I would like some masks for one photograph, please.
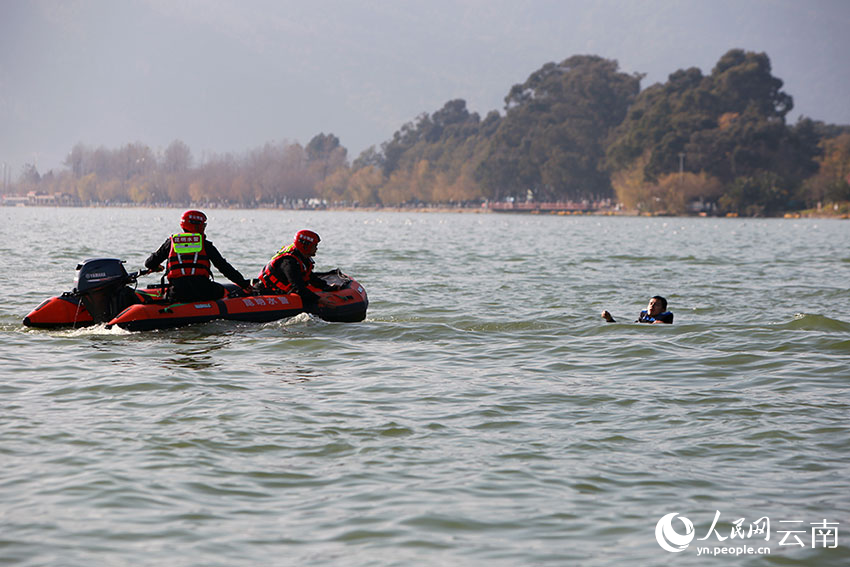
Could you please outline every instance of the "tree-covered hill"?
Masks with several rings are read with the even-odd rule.
[[[574,55],[559,63],[547,63],[507,91],[504,108],[491,111],[483,118],[469,111],[463,99],[449,100],[440,108],[401,126],[391,139],[370,148],[349,163],[346,149],[334,134],[318,134],[305,147],[297,143],[270,143],[241,155],[213,155],[196,164],[190,149],[179,140],[158,152],[139,142],[117,149],[91,148],[78,143],[69,153],[64,170],[41,175],[34,166],[27,166],[13,187],[15,193],[63,193],[65,199],[85,202],[180,203],[216,202],[242,206],[324,204],[350,205],[461,204],[501,201],[595,202],[612,199],[630,211],[663,214],[705,213],[714,214],[767,215],[806,207],[845,206],[850,199],[850,128],[801,118],[795,125],[785,123],[794,101],[773,72],[767,54],[733,49],[722,56],[708,76],[695,67],[671,72],[667,81],[640,89],[641,75],[621,72],[616,61],[592,55]]]

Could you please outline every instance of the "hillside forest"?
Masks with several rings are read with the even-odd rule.
[[[137,141],[118,148],[92,147],[79,143],[70,149],[61,170],[42,173],[28,163],[6,193],[55,195],[76,204],[207,205],[250,207],[480,205],[484,203],[550,202],[583,203],[590,209],[601,203],[644,214],[713,214],[765,216],[806,209],[847,211],[850,200],[850,126],[830,125],[804,117],[789,125],[785,118],[793,108],[793,97],[782,89],[783,81],[772,74],[768,54],[732,49],[722,56],[707,76],[695,67],[670,73],[667,81],[641,89],[642,75],[621,72],[616,61],[590,55],[575,55],[559,63],[546,63],[508,91],[502,108],[482,116],[468,110],[464,99],[449,100],[439,109],[402,125],[389,140],[365,150],[353,160],[334,133],[319,133],[306,144],[274,141],[241,154],[215,154],[196,161],[191,149],[179,139],[159,151]]]

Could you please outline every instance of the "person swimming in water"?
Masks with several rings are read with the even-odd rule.
[[[656,295],[650,299],[646,309],[641,311],[638,319],[634,322],[654,324],[660,323],[673,324],[674,313],[667,311],[667,301],[664,297]],[[605,309],[600,316],[607,322],[616,322],[612,315]]]

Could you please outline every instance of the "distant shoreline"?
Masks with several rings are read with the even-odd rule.
[[[787,212],[781,215],[752,217],[733,215],[712,215],[704,213],[688,215],[671,215],[607,209],[594,210],[522,209],[497,209],[481,206],[462,206],[454,207],[442,205],[427,206],[421,205],[408,207],[400,206],[367,206],[361,207],[347,206],[299,207],[269,206],[245,207],[215,203],[197,204],[161,204],[157,205],[129,203],[69,204],[16,203],[16,204],[3,203],[0,208],[118,208],[183,209],[188,207],[204,209],[257,210],[269,210],[314,212],[333,211],[362,212],[421,213],[490,214],[539,216],[598,216],[621,217],[714,218],[772,218],[795,219],[807,218],[818,219],[836,219],[843,220],[850,219],[850,214],[842,212],[832,212],[809,210]]]

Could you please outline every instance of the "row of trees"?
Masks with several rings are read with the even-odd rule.
[[[114,150],[76,145],[70,152],[63,171],[42,176],[30,165],[17,182],[17,191],[67,192],[84,202],[187,203],[218,202],[243,205],[302,203],[314,199],[337,204],[392,205],[415,203],[479,203],[485,200],[594,201],[614,198],[628,208],[646,212],[680,214],[699,208],[719,213],[762,215],[850,200],[850,127],[829,125],[803,118],[793,125],[785,123],[794,103],[772,72],[768,55],[733,49],[724,55],[708,76],[694,68],[674,72],[667,81],[640,90],[642,75],[621,73],[616,62],[595,56],[573,56],[558,64],[548,63],[509,90],[502,111],[490,111],[484,118],[469,112],[463,99],[450,100],[440,109],[404,125],[378,149],[373,146],[349,163],[346,150],[334,134],[319,134],[305,146],[295,143],[271,143],[241,155],[213,155],[196,165],[189,147],[177,140],[160,153],[139,142]]]
[[[319,134],[305,147],[291,143],[268,144],[239,156],[231,154],[213,155],[196,166],[190,148],[181,141],[172,142],[163,152],[155,152],[142,143],[129,144],[114,150],[103,148],[93,149],[82,144],[74,146],[64,164],[67,168],[57,174],[51,171],[41,177],[33,166],[27,166],[17,184],[18,194],[31,191],[68,194],[84,203],[112,203],[131,202],[139,204],[166,203],[184,204],[214,202],[254,207],[258,203],[279,204],[316,198],[316,189],[334,171],[347,166],[347,153],[335,136]]]

